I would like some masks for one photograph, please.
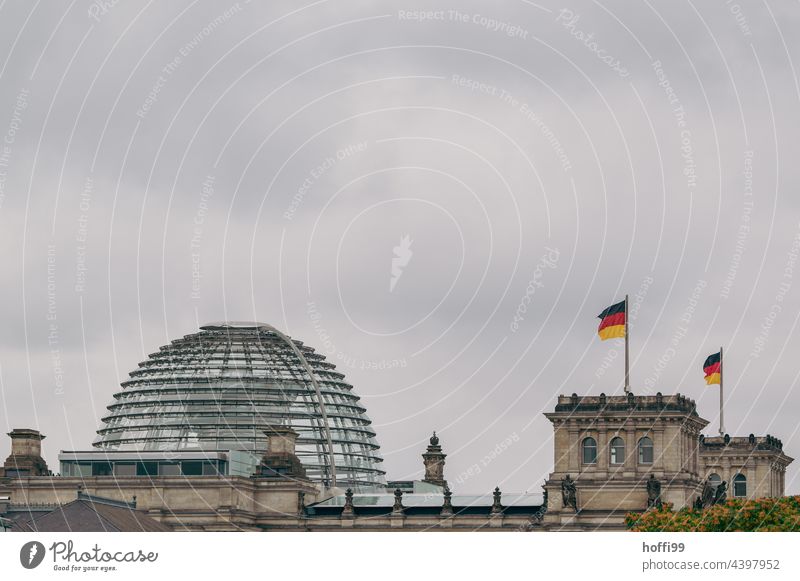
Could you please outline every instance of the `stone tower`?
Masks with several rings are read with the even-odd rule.
[[[434,431],[426,451],[423,455],[423,460],[425,468],[425,475],[423,481],[443,488],[447,486],[447,482],[444,478],[444,467],[446,455],[442,452],[442,448],[439,444],[439,439]]]
[[[700,438],[700,454],[701,476],[718,483],[723,481],[727,483],[729,497],[738,498],[748,498],[779,497],[785,495],[785,477],[786,469],[793,460],[783,450],[783,443],[778,438],[768,435],[760,438],[751,433],[748,437],[717,436]]]
[[[545,415],[554,426],[554,469],[545,484],[548,501],[545,523],[552,529],[587,530],[598,528],[624,528],[624,517],[628,511],[644,511],[648,504],[648,480],[652,474],[661,485],[660,501],[672,503],[675,510],[691,504],[701,487],[703,466],[700,456],[700,432],[709,423],[698,415],[694,401],[680,395],[663,396],[659,393],[653,396],[577,396],[559,396],[555,411]]]

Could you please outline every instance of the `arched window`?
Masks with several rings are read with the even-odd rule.
[[[595,439],[591,437],[586,437],[582,442],[582,460],[584,464],[595,464],[597,460],[597,444]]]
[[[716,473],[711,473],[708,478],[712,486],[716,489],[716,487],[720,484],[722,480],[720,476]]]
[[[619,437],[616,437],[611,440],[610,447],[610,462],[613,464],[623,464],[625,457],[625,445],[623,439]]]
[[[639,440],[638,447],[638,460],[639,464],[652,464],[654,460],[654,450],[653,441],[648,437],[643,437]]]
[[[735,475],[733,479],[733,497],[747,497],[747,481],[746,476],[740,473]]]

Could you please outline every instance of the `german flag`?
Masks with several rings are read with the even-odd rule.
[[[705,378],[707,385],[720,384],[721,376],[721,353],[711,354],[706,360],[703,366],[705,374]]]
[[[626,302],[622,301],[607,308],[598,316],[601,320],[598,330],[598,334],[602,340],[614,338],[625,338],[626,312]]]

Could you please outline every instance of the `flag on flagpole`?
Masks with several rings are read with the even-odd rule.
[[[626,335],[626,302],[622,301],[607,308],[598,315],[601,320],[598,330],[599,337],[603,340],[614,338],[624,338]]]
[[[707,385],[720,384],[721,380],[721,353],[718,352],[709,356],[704,363],[703,367],[705,374],[705,378]]]

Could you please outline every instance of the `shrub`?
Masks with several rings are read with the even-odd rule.
[[[735,499],[701,510],[686,507],[674,513],[672,504],[665,503],[662,508],[641,513],[630,513],[626,515],[626,525],[630,530],[640,532],[726,532],[730,531],[751,532],[767,531],[800,532],[800,496],[793,497],[765,498],[751,500]]]

